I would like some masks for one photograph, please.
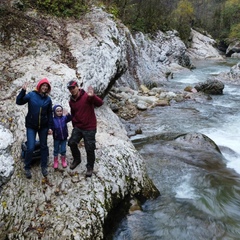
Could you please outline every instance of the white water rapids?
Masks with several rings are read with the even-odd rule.
[[[240,86],[225,84],[223,95],[213,96],[211,100],[205,102],[197,101],[188,101],[172,104],[171,107],[157,108],[144,112],[137,118],[145,135],[152,135],[163,132],[198,132],[204,134],[214,141],[220,148],[225,160],[226,169],[214,168],[214,163],[209,160],[210,165],[206,168],[189,164],[186,160],[198,158],[197,153],[193,152],[181,152],[168,142],[161,140],[136,146],[146,161],[148,173],[161,193],[160,197],[154,200],[148,200],[142,207],[142,211],[136,211],[126,216],[120,224],[114,235],[114,240],[153,240],[162,239],[171,240],[176,239],[180,240],[211,239],[240,239],[240,112]],[[187,74],[175,75],[173,79],[167,83],[166,87],[176,89],[183,89],[187,86],[193,86],[197,83],[206,81],[208,76],[224,71],[229,71],[231,64],[209,61],[199,62],[196,69]]]

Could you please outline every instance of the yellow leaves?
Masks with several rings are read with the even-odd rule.
[[[238,24],[236,24],[232,26],[230,31],[229,38],[232,39],[240,39],[240,23]]]
[[[2,202],[2,207],[5,209],[7,206],[7,202],[5,201]]]
[[[187,0],[181,0],[178,4],[178,6],[176,10],[176,15],[180,16],[178,17],[187,18],[193,18],[194,16],[194,9],[191,3]]]
[[[47,182],[47,178],[42,178],[42,184],[46,184]]]
[[[54,185],[49,181],[50,180],[46,177],[44,178],[42,178],[42,185],[47,185],[51,187]]]
[[[41,234],[45,231],[45,229],[40,227],[39,226],[36,230]]]

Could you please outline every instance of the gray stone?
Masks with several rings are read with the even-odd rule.
[[[203,92],[207,94],[219,95],[223,94],[224,85],[221,81],[217,80],[212,80],[210,79],[204,82],[201,82],[194,86],[194,88],[198,91]]]

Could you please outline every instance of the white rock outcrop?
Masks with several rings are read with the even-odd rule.
[[[66,88],[67,81],[77,77],[85,90],[91,84],[100,96],[105,96],[108,89],[114,85],[123,85],[136,90],[140,84],[151,81],[156,83],[166,80],[166,72],[178,71],[183,68],[178,64],[177,57],[187,49],[175,32],[159,33],[156,39],[152,40],[140,33],[135,36],[131,35],[127,28],[120,23],[116,23],[111,15],[98,8],[93,8],[80,22],[72,20],[60,21],[46,17],[39,18],[35,12],[28,13],[28,17],[46,25],[40,29],[44,32],[35,39],[22,39],[17,35],[12,33],[8,46],[0,43],[0,69],[2,73],[1,86],[1,90],[0,161],[0,184],[3,184],[0,199],[0,239],[6,239],[103,239],[103,228],[109,211],[127,196],[141,195],[145,197],[153,197],[160,194],[146,173],[144,160],[134,147],[128,137],[125,129],[117,117],[109,108],[106,100],[104,105],[96,110],[98,122],[96,160],[95,173],[91,179],[84,179],[86,159],[84,148],[80,148],[82,153],[83,162],[73,172],[69,168],[56,171],[52,168],[52,138],[49,136],[49,168],[50,172],[48,179],[43,179],[37,162],[33,168],[33,179],[29,181],[25,178],[22,170],[23,164],[20,157],[21,151],[21,143],[26,140],[24,119],[27,112],[27,106],[17,106],[15,102],[16,96],[20,90],[23,83],[28,82],[27,92],[33,90],[40,79],[44,77],[48,78],[52,86],[51,98],[54,104],[60,104],[69,112],[68,102],[69,94]],[[152,104],[157,99],[153,96],[137,99]],[[72,159],[68,150],[67,156],[68,162]],[[8,179],[11,175],[11,180],[7,182],[3,179]]]
[[[223,59],[219,52],[214,45],[216,44],[216,42],[211,36],[207,36],[200,33],[193,29],[191,31],[192,38],[191,39],[191,45],[187,52],[191,59],[204,59],[208,58],[215,59]]]
[[[36,239],[40,237],[44,239],[69,239],[103,239],[103,228],[109,211],[122,201],[127,196],[133,196],[137,194],[147,197],[156,197],[159,193],[146,173],[144,160],[136,150],[127,136],[126,130],[117,117],[106,104],[96,110],[98,122],[97,143],[95,171],[91,179],[85,179],[86,163],[85,149],[81,147],[82,157],[82,163],[73,172],[69,168],[56,171],[52,168],[53,158],[53,143],[51,135],[48,140],[49,150],[49,175],[47,179],[43,179],[38,162],[32,167],[33,177],[30,181],[24,177],[21,155],[21,143],[26,140],[25,134],[25,116],[27,112],[27,106],[19,106],[14,103],[23,83],[28,82],[27,92],[35,89],[37,82],[44,77],[48,78],[52,86],[51,97],[54,104],[61,104],[69,112],[68,100],[70,95],[66,87],[67,81],[80,76],[79,83],[83,82],[84,90],[91,84],[97,92],[102,94],[114,78],[126,65],[124,43],[126,39],[110,16],[98,8],[87,15],[82,24],[68,20],[64,25],[50,18],[46,35],[41,35],[35,40],[17,41],[17,34],[12,36],[10,48],[0,44],[1,54],[0,60],[3,77],[1,81],[1,155],[0,162],[1,168],[0,175],[2,185],[0,215],[0,238],[17,239]],[[62,36],[62,32],[66,33],[60,43],[53,40]],[[67,155],[68,163],[72,160],[69,148]],[[61,48],[64,43],[65,51]],[[68,130],[71,131],[71,123]],[[4,181],[11,177],[10,181]]]

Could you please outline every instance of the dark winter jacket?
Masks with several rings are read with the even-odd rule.
[[[72,121],[73,127],[76,127],[85,130],[96,130],[97,126],[97,122],[95,113],[94,108],[103,105],[103,100],[97,96],[96,95],[90,96],[82,89],[79,89],[80,93],[77,99],[76,100],[71,97],[69,104],[71,109]]]
[[[68,136],[68,131],[67,124],[70,120],[71,122],[71,116],[72,115],[68,114],[65,116],[57,116],[55,111],[57,107],[61,107],[61,108],[63,107],[59,105],[55,105],[53,109],[54,115],[53,120],[54,124],[53,131],[53,138],[56,140],[66,140]]]
[[[25,119],[25,125],[27,128],[38,129],[45,128],[52,129],[53,125],[52,108],[52,103],[51,99],[47,94],[43,95],[39,93],[41,85],[46,82],[49,86],[49,92],[51,89],[50,85],[47,79],[43,79],[37,84],[37,89],[26,94],[26,90],[22,89],[20,93],[18,95],[16,99],[16,104],[21,105],[28,103],[28,112]]]

